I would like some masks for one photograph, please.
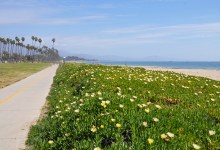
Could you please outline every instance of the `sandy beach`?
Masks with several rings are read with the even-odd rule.
[[[180,73],[188,75],[203,77],[209,78],[215,80],[220,81],[220,70],[204,69],[184,69],[168,68],[161,67],[145,66],[135,66],[138,67],[142,67],[148,70],[163,71],[172,71],[178,73]]]

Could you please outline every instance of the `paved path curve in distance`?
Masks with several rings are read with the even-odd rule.
[[[0,150],[20,150],[25,149],[25,142],[27,138],[29,130],[32,124],[36,122],[40,114],[41,109],[44,105],[52,84],[54,76],[58,67],[57,64],[49,67],[20,81],[15,83],[0,90]]]

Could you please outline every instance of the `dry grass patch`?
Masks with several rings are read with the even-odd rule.
[[[14,83],[31,75],[32,74],[37,72],[49,66],[51,64],[45,63],[25,63],[9,64],[5,63],[7,64],[0,64],[0,88],[1,88],[5,87]]]

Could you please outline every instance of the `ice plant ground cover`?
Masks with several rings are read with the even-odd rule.
[[[151,149],[167,149],[171,150],[184,149],[220,149],[220,82],[204,78],[194,77],[170,72],[150,71],[140,68],[110,66],[79,64],[64,64],[59,68],[55,77],[52,89],[48,98],[49,108],[47,116],[41,120],[31,129],[27,143],[34,149],[74,149],[79,150],[108,149],[123,150],[132,149],[136,150]]]

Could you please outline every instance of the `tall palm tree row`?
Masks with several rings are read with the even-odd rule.
[[[15,39],[5,38],[0,37],[0,63],[4,63],[7,62],[11,63],[26,62],[47,62],[58,61],[60,58],[59,53],[57,49],[54,49],[55,38],[52,38],[52,48],[49,48],[48,46],[42,45],[44,46],[41,45],[43,41],[42,39],[35,36],[31,36],[32,42],[31,46],[30,44],[25,45],[24,42],[25,42],[25,38],[23,37],[20,38],[16,36]]]

